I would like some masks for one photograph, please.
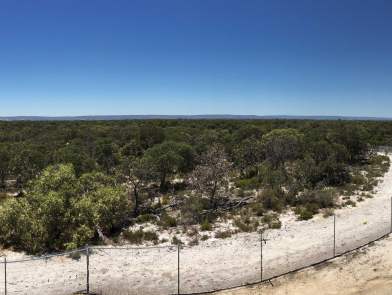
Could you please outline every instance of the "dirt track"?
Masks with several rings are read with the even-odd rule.
[[[323,264],[294,274],[285,276],[272,281],[273,286],[269,284],[259,285],[253,287],[234,289],[229,291],[217,292],[216,295],[251,295],[255,294],[272,295],[312,295],[316,294],[321,295],[392,295],[392,237],[389,237],[384,240],[378,241],[373,245]]]

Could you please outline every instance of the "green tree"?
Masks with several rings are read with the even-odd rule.
[[[123,225],[128,215],[130,206],[125,189],[121,186],[117,186],[113,179],[100,173],[92,173],[83,175],[77,179],[72,165],[55,165],[47,168],[32,182],[26,193],[26,197],[10,200],[0,207],[0,243],[5,246],[11,246],[32,253],[41,253],[45,251],[57,251],[79,247],[92,240],[97,236],[108,234]]]
[[[1,145],[0,146],[0,190],[5,189],[6,185],[6,179],[9,174],[10,167],[9,166],[10,159],[9,152],[5,146]]]
[[[141,202],[140,197],[141,192],[148,184],[150,182],[156,178],[154,171],[150,165],[150,163],[144,158],[137,158],[131,157],[123,160],[120,168],[119,175],[121,182],[125,183],[127,187],[129,195],[131,195],[133,199],[133,204],[134,208],[133,212],[136,217],[139,213],[139,207]]]
[[[150,165],[159,175],[160,185],[161,190],[164,190],[166,187],[166,181],[168,176],[176,172],[185,171],[190,168],[193,163],[191,148],[189,145],[172,142],[164,142],[164,143],[156,145],[146,151],[144,155],[144,161]]]
[[[266,158],[272,165],[275,168],[283,164],[287,161],[296,159],[300,154],[302,147],[303,135],[294,129],[276,129],[262,137],[262,142],[264,149]]]

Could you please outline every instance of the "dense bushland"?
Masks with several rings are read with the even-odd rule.
[[[375,155],[374,147],[392,144],[392,122],[310,121],[281,120],[259,121],[204,120],[198,121],[156,120],[149,121],[59,122],[0,122],[0,191],[6,193],[15,192],[18,197],[8,198],[3,193],[0,198],[5,200],[0,207],[0,243],[4,246],[25,250],[32,253],[69,249],[115,236],[130,224],[148,222],[166,228],[181,225],[200,224],[203,230],[209,230],[217,218],[232,218],[236,227],[242,231],[256,230],[262,222],[274,228],[280,225],[272,211],[279,212],[293,206],[300,219],[307,219],[320,210],[352,204],[353,200],[338,201],[337,196],[359,194],[361,198],[370,197],[379,177],[389,169],[389,158]],[[158,238],[150,233],[125,231],[123,237],[138,243],[144,238],[158,243]],[[227,231],[216,235],[228,237]]]

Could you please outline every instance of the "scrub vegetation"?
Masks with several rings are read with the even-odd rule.
[[[265,227],[280,228],[279,213],[292,209],[300,220],[308,220],[321,211],[325,216],[333,215],[333,209],[344,206],[354,206],[359,202],[372,197],[379,180],[389,168],[389,157],[375,152],[377,147],[392,145],[392,122],[276,120],[241,121],[227,120],[152,120],[148,121],[44,122],[0,122],[0,245],[36,254],[77,248],[88,243],[120,243],[125,241],[139,245],[146,241],[155,244],[166,242],[182,244],[181,235],[189,237],[191,246],[210,238],[227,238],[238,232],[252,232]],[[169,230],[175,231],[175,237],[160,237],[160,233]],[[226,224],[231,228],[219,229],[219,224]]]

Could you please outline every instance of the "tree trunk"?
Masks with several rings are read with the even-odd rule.
[[[164,172],[164,174],[163,172],[161,176],[160,187],[160,191],[163,192],[165,190],[166,186],[166,172]]]
[[[139,198],[138,191],[136,187],[134,187],[134,210],[133,214],[134,212],[134,217],[138,216],[139,212]]]

